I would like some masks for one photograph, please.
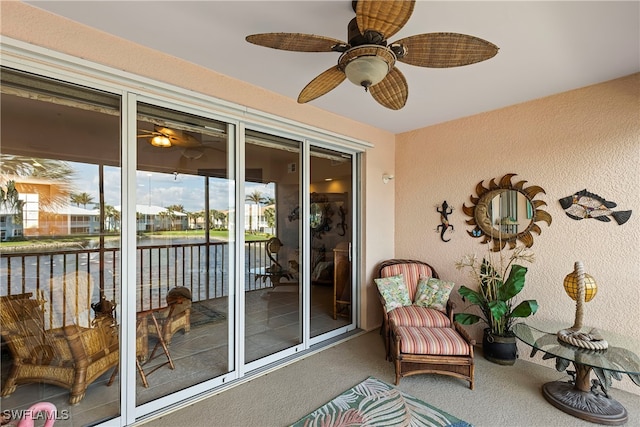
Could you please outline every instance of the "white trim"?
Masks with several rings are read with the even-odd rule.
[[[213,110],[218,114],[232,121],[244,121],[255,125],[272,126],[293,132],[302,137],[326,141],[341,148],[349,148],[361,151],[374,147],[371,143],[306,124],[265,112],[154,80],[131,73],[106,66],[8,37],[2,36],[0,40],[0,65],[32,72],[66,81],[71,77],[73,82],[119,94],[126,90],[136,93],[142,97],[147,96],[170,103],[177,102],[181,104],[187,98],[191,105],[209,111]]]
[[[245,128],[244,123],[240,123],[235,140],[236,157],[235,158],[235,168],[236,186],[235,190],[236,215],[235,219],[236,261],[235,267],[236,277],[240,278],[245,276],[242,270],[245,268],[246,262],[244,247],[245,245],[244,226],[245,210],[245,203],[241,202],[245,199]],[[235,329],[234,330],[235,366],[237,373],[240,378],[244,376],[246,372],[245,356],[246,348],[245,344],[246,334],[245,308],[246,310],[245,285],[244,280],[239,279],[234,282],[235,286],[235,304],[236,310],[233,324]]]
[[[134,94],[125,93],[122,100],[122,130],[121,134],[124,139],[122,145],[121,183],[122,195],[121,238],[125,239],[121,245],[121,301],[117,301],[122,308],[121,319],[126,319],[125,323],[120,321],[120,342],[125,344],[120,346],[120,364],[120,398],[121,416],[126,426],[136,420],[136,385],[138,373],[135,366],[136,336],[136,286],[130,286],[124,287],[125,284],[136,283],[137,266],[136,255],[136,229],[137,225],[135,208],[136,202],[136,176],[137,156],[136,135],[136,98]],[[134,350],[134,357],[128,357],[126,350]]]
[[[311,248],[312,246],[310,218],[310,190],[309,186],[311,173],[310,160],[311,144],[307,139],[303,146],[301,175],[299,179],[301,180],[300,191],[299,195],[301,211],[300,221],[301,231],[301,242],[306,242],[302,247],[302,290],[303,302],[302,307],[303,343],[307,343],[307,346],[311,346],[311,303],[311,273],[310,269],[311,263]]]

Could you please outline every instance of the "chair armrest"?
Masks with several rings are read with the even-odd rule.
[[[454,323],[454,317],[455,303],[451,301],[451,299],[450,298],[447,302],[446,309],[446,313],[449,318],[450,323],[453,325]]]
[[[388,324],[389,320],[388,313],[386,309],[386,302],[384,298],[377,287],[376,285],[376,292],[378,296],[379,301],[380,301],[383,314],[383,327],[386,325],[388,329]]]
[[[475,346],[476,342],[462,326],[459,322],[454,322],[454,326],[456,330],[471,346]]]
[[[376,288],[377,295],[380,302],[383,308],[386,306],[386,302],[384,298],[378,289]]]
[[[86,328],[75,325],[64,327],[64,334],[68,342],[68,344],[75,361],[80,363],[94,360],[114,351],[118,351],[118,341],[117,328],[110,327],[105,324],[101,324],[93,328]]]

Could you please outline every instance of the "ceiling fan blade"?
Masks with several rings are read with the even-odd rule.
[[[320,74],[309,83],[304,88],[299,95],[298,99],[298,103],[305,103],[313,100],[327,93],[336,87],[346,79],[345,73],[339,69],[337,65]]]
[[[337,45],[346,45],[343,41],[327,37],[321,36],[297,33],[263,33],[246,36],[246,41],[261,46],[282,50],[302,52],[331,52],[333,47]]]
[[[151,137],[160,135],[162,135],[156,132],[147,132],[149,133],[145,133],[139,134],[138,133],[137,138],[151,138]]]
[[[428,33],[407,37],[391,44],[405,46],[406,52],[405,56],[397,57],[398,61],[418,66],[437,68],[445,68],[461,66],[480,62],[491,58],[498,53],[499,48],[492,43],[480,38],[463,34],[453,33]]]
[[[358,27],[363,35],[367,31],[373,31],[381,33],[385,39],[386,39],[397,33],[408,21],[413,11],[415,3],[415,0],[407,1],[387,1],[380,1],[358,0],[356,6],[356,15]]]
[[[403,108],[406,103],[408,96],[408,86],[404,75],[395,66],[381,82],[369,88],[369,90],[373,98],[380,104],[389,109],[396,110]]]

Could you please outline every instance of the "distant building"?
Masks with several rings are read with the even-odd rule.
[[[158,231],[181,230],[187,230],[189,226],[188,221],[188,214],[181,212],[171,211],[163,207],[151,205],[136,205],[137,225],[137,231]],[[116,211],[121,211],[121,206],[115,206]]]
[[[245,222],[244,226],[246,230],[264,232],[274,234],[275,232],[274,228],[270,227],[265,214],[265,211],[270,208],[275,209],[275,204],[267,205],[257,205],[253,203],[249,204],[245,204]]]
[[[43,211],[40,227],[43,234],[54,235],[95,234],[100,234],[100,213],[99,209],[87,209],[76,206],[69,205],[53,211]]]
[[[13,239],[11,238],[19,237],[23,235],[23,222],[18,213],[9,211],[6,207],[0,207],[0,241],[5,241]]]
[[[100,214],[98,209],[91,210],[73,206],[67,206],[51,211],[37,211],[37,201],[24,204],[21,214],[17,212],[10,212],[5,208],[0,208],[0,240],[4,241],[23,236],[43,236],[86,234],[100,234]]]

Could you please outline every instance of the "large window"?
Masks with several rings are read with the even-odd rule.
[[[355,328],[353,267],[355,154],[277,128],[220,118],[212,109],[113,88],[111,93],[3,68],[1,81],[0,268],[0,306],[2,409],[16,413],[43,399],[57,405],[59,425],[124,425],[185,399],[215,389],[307,349],[317,343]]]
[[[119,218],[115,206],[120,204],[121,194],[120,164],[120,99],[112,95],[3,69],[1,105],[1,163],[0,186],[2,190],[0,213],[3,217],[0,247],[0,311],[2,395],[2,411],[20,410],[44,399],[56,403],[60,425],[81,425],[120,415],[120,384],[113,372],[119,365],[119,340],[121,324],[114,308],[120,306],[122,293]]]
[[[233,320],[234,294],[234,222],[228,219],[234,212],[233,202],[235,183],[233,172],[233,126],[193,115],[145,104],[138,104],[137,113],[136,229],[137,233],[136,272],[136,350],[138,375],[137,402],[141,404],[221,375],[234,369],[233,356],[227,349],[233,348],[228,322]]]

